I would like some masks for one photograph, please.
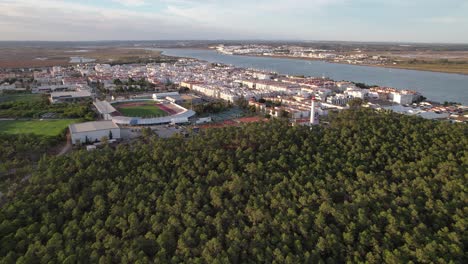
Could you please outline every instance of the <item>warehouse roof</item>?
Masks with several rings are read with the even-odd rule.
[[[94,122],[89,122],[74,124],[69,125],[69,130],[70,128],[71,133],[90,132],[91,131],[106,130],[119,128],[116,124],[111,121],[92,121]]]

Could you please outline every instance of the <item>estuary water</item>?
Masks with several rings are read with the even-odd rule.
[[[282,74],[301,75],[319,77],[325,76],[335,80],[344,80],[365,83],[371,85],[387,86],[402,89],[408,89],[417,91],[430,100],[439,102],[450,101],[459,102],[468,106],[468,75],[442,73],[410,70],[381,68],[377,67],[330,63],[321,61],[312,61],[296,59],[243,56],[220,54],[213,50],[193,49],[159,49],[167,56],[187,57],[194,58],[211,62],[215,62],[233,65],[238,67],[253,68],[272,71]]]

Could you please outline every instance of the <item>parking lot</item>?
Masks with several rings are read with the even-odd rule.
[[[174,126],[167,125],[163,126],[155,126],[150,128],[161,138],[169,138],[176,134],[184,134],[186,131],[184,127],[178,126]]]

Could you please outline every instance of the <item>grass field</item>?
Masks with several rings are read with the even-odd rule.
[[[122,115],[132,117],[154,117],[167,116],[168,114],[157,106],[156,107],[155,102],[151,101],[147,101],[149,102],[129,102],[114,104],[114,106]]]
[[[42,100],[42,95],[40,94],[6,94],[4,95],[0,95],[0,103],[7,102],[20,102],[18,101],[25,102],[38,102]]]
[[[70,57],[84,57],[94,59],[99,63],[132,63],[142,61],[153,60],[157,62],[163,58],[160,51],[157,51],[126,47],[121,47],[101,45],[85,50],[77,47],[45,47],[31,47],[27,46],[8,46],[0,47],[0,68],[19,67],[40,67],[60,65],[69,65]],[[39,60],[36,58],[45,58],[45,60]]]
[[[396,65],[388,65],[388,67],[394,68],[398,68],[414,70],[426,71],[441,72],[449,73],[468,74],[468,63],[464,64],[440,64],[436,63],[432,64],[417,63],[417,64],[404,63],[400,63]]]
[[[0,133],[15,134],[25,134],[29,133],[44,136],[57,136],[61,134],[70,124],[80,121],[76,119],[62,119],[60,120],[6,120],[0,121]]]

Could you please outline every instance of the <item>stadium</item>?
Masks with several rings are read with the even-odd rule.
[[[111,120],[116,124],[126,126],[153,125],[167,124],[172,123],[172,124],[187,123],[189,118],[195,115],[194,111],[185,108],[164,98],[166,94],[154,94],[152,99],[139,99],[117,100],[109,102],[96,100],[94,104],[99,113],[104,120]]]

